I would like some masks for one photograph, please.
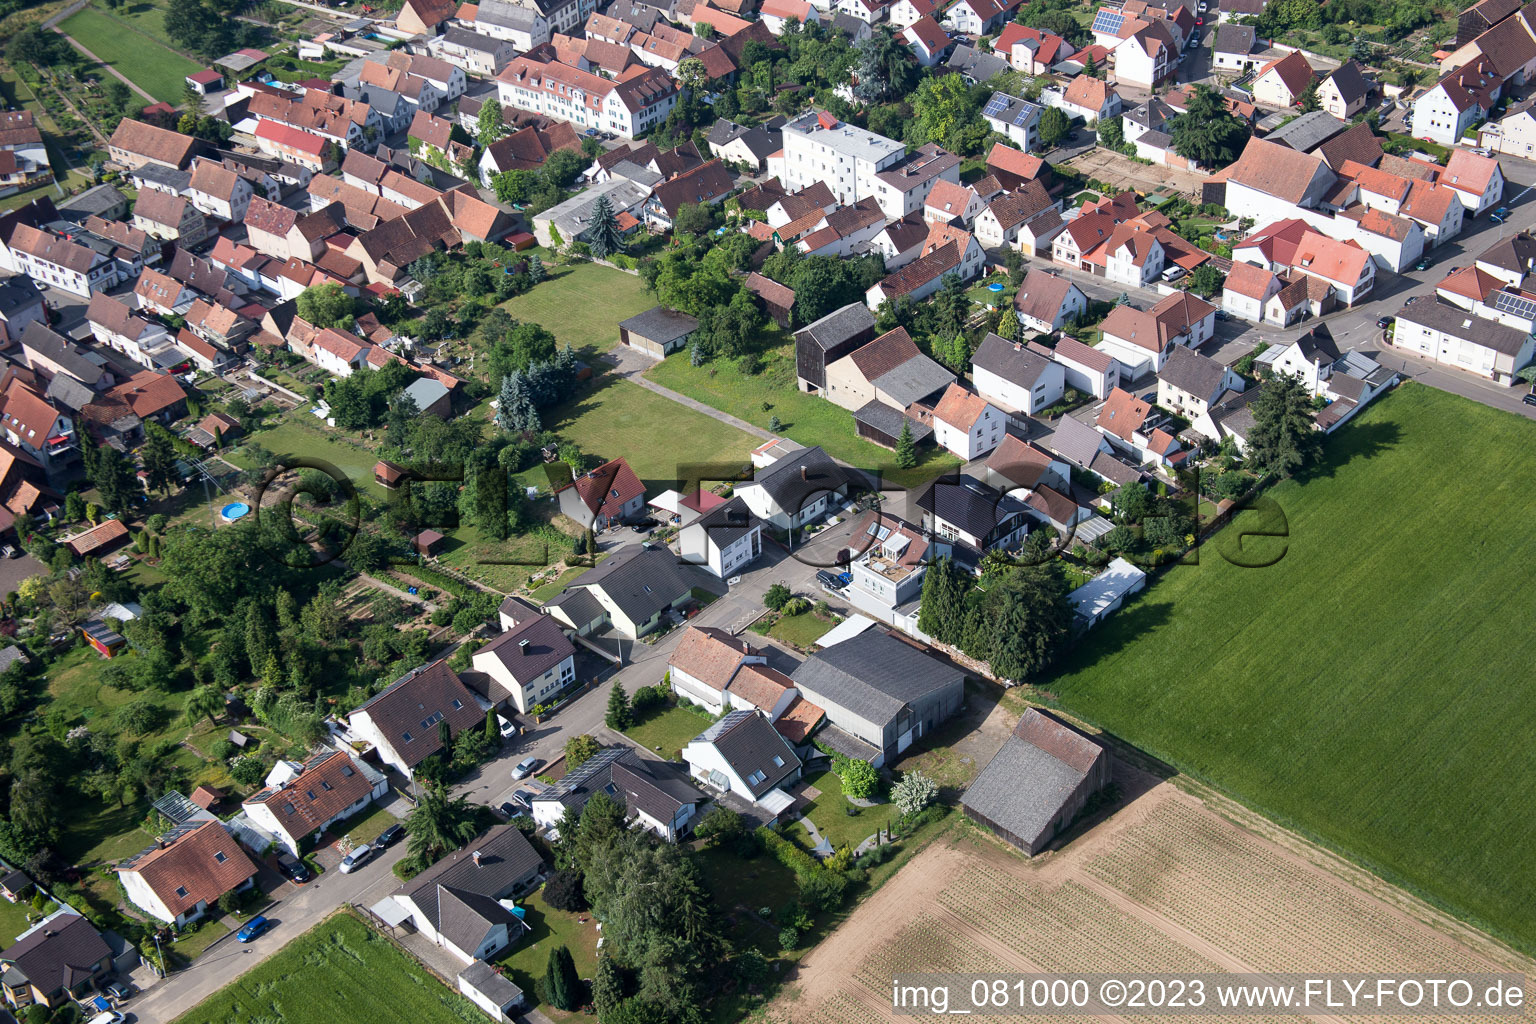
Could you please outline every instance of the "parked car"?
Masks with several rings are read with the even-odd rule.
[[[630,524],[630,528],[636,533],[641,534],[646,534],[654,530],[659,524],[656,520],[647,518],[636,521]]]
[[[1428,256],[1422,256],[1415,265],[1415,271],[1427,271],[1432,265],[1432,259]]]
[[[250,943],[271,928],[271,922],[264,915],[258,915],[250,920],[237,934],[237,941],[241,943]]]
[[[301,860],[285,852],[278,854],[276,858],[280,870],[288,879],[296,884],[303,884],[309,881],[313,876],[308,866]]]
[[[840,585],[845,586],[851,583],[852,576],[851,572],[845,571],[838,574],[837,578],[838,578]]]
[[[372,857],[374,850],[370,845],[365,844],[353,849],[344,859],[339,866],[340,872],[344,874],[350,873],[362,866]]]
[[[599,136],[598,130],[594,128],[587,128],[584,133],[587,137],[591,137],[595,138]]]
[[[1191,47],[1197,47],[1200,45],[1201,37],[1201,33],[1195,32],[1190,35],[1188,45]]]
[[[1506,206],[1500,206],[1490,215],[1490,219],[1495,223],[1502,223],[1510,214],[1510,209]]]
[[[1522,401],[1524,404],[1536,406],[1536,394],[1528,393],[1522,397]]]
[[[124,1024],[125,1017],[122,1013],[115,1011],[106,1011],[93,1016],[87,1024]]]
[[[816,573],[816,578],[818,582],[823,588],[831,590],[840,589],[841,585],[838,576],[826,570],[821,570]]]
[[[501,803],[498,809],[502,815],[510,819],[526,813],[525,809],[520,807],[511,800]]]
[[[120,1002],[131,997],[135,991],[131,982],[124,980],[112,980],[105,985],[105,992],[113,999]]]
[[[1231,319],[1230,313],[1223,309],[1219,309],[1215,311],[1215,319],[1219,321],[1227,321]]]
[[[517,764],[512,771],[512,778],[519,780],[529,777],[543,765],[544,761],[535,757],[528,757]]]
[[[517,730],[515,725],[510,720],[503,716],[497,715],[498,730],[502,738],[507,738],[513,736]]]
[[[372,845],[375,850],[382,850],[387,849],[396,843],[405,833],[404,826],[400,824],[393,824],[386,828],[376,839]]]
[[[1163,280],[1170,282],[1178,280],[1186,276],[1187,272],[1182,266],[1174,265],[1164,270],[1161,275]]]
[[[1385,315],[1377,319],[1377,327],[1384,329],[1390,327],[1394,322],[1394,318],[1389,315]]]

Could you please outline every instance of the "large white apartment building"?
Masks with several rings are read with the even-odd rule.
[[[812,110],[785,124],[782,131],[783,157],[782,182],[788,191],[796,191],[824,181],[841,205],[849,205],[863,197],[877,194],[882,186],[876,175],[902,162],[906,155],[905,145],[840,120],[827,113]]]
[[[581,128],[607,131],[629,140],[660,123],[676,103],[678,89],[669,74],[655,67],[619,83],[559,62],[542,63],[524,56],[516,58],[497,77],[500,104],[571,122]]]

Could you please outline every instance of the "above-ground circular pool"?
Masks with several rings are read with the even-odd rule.
[[[221,516],[226,523],[232,523],[246,516],[251,512],[251,507],[245,502],[233,502],[224,506],[221,511]]]

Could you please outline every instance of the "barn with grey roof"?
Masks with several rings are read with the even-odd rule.
[[[1026,710],[1010,736],[960,799],[965,814],[1031,856],[1044,849],[1073,822],[1093,794],[1106,787],[1112,776],[1112,756],[1106,748],[1055,716],[1037,709]]]

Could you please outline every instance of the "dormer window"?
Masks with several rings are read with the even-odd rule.
[[[221,851],[217,851],[214,856],[216,863],[222,864],[228,859],[225,853]]]

